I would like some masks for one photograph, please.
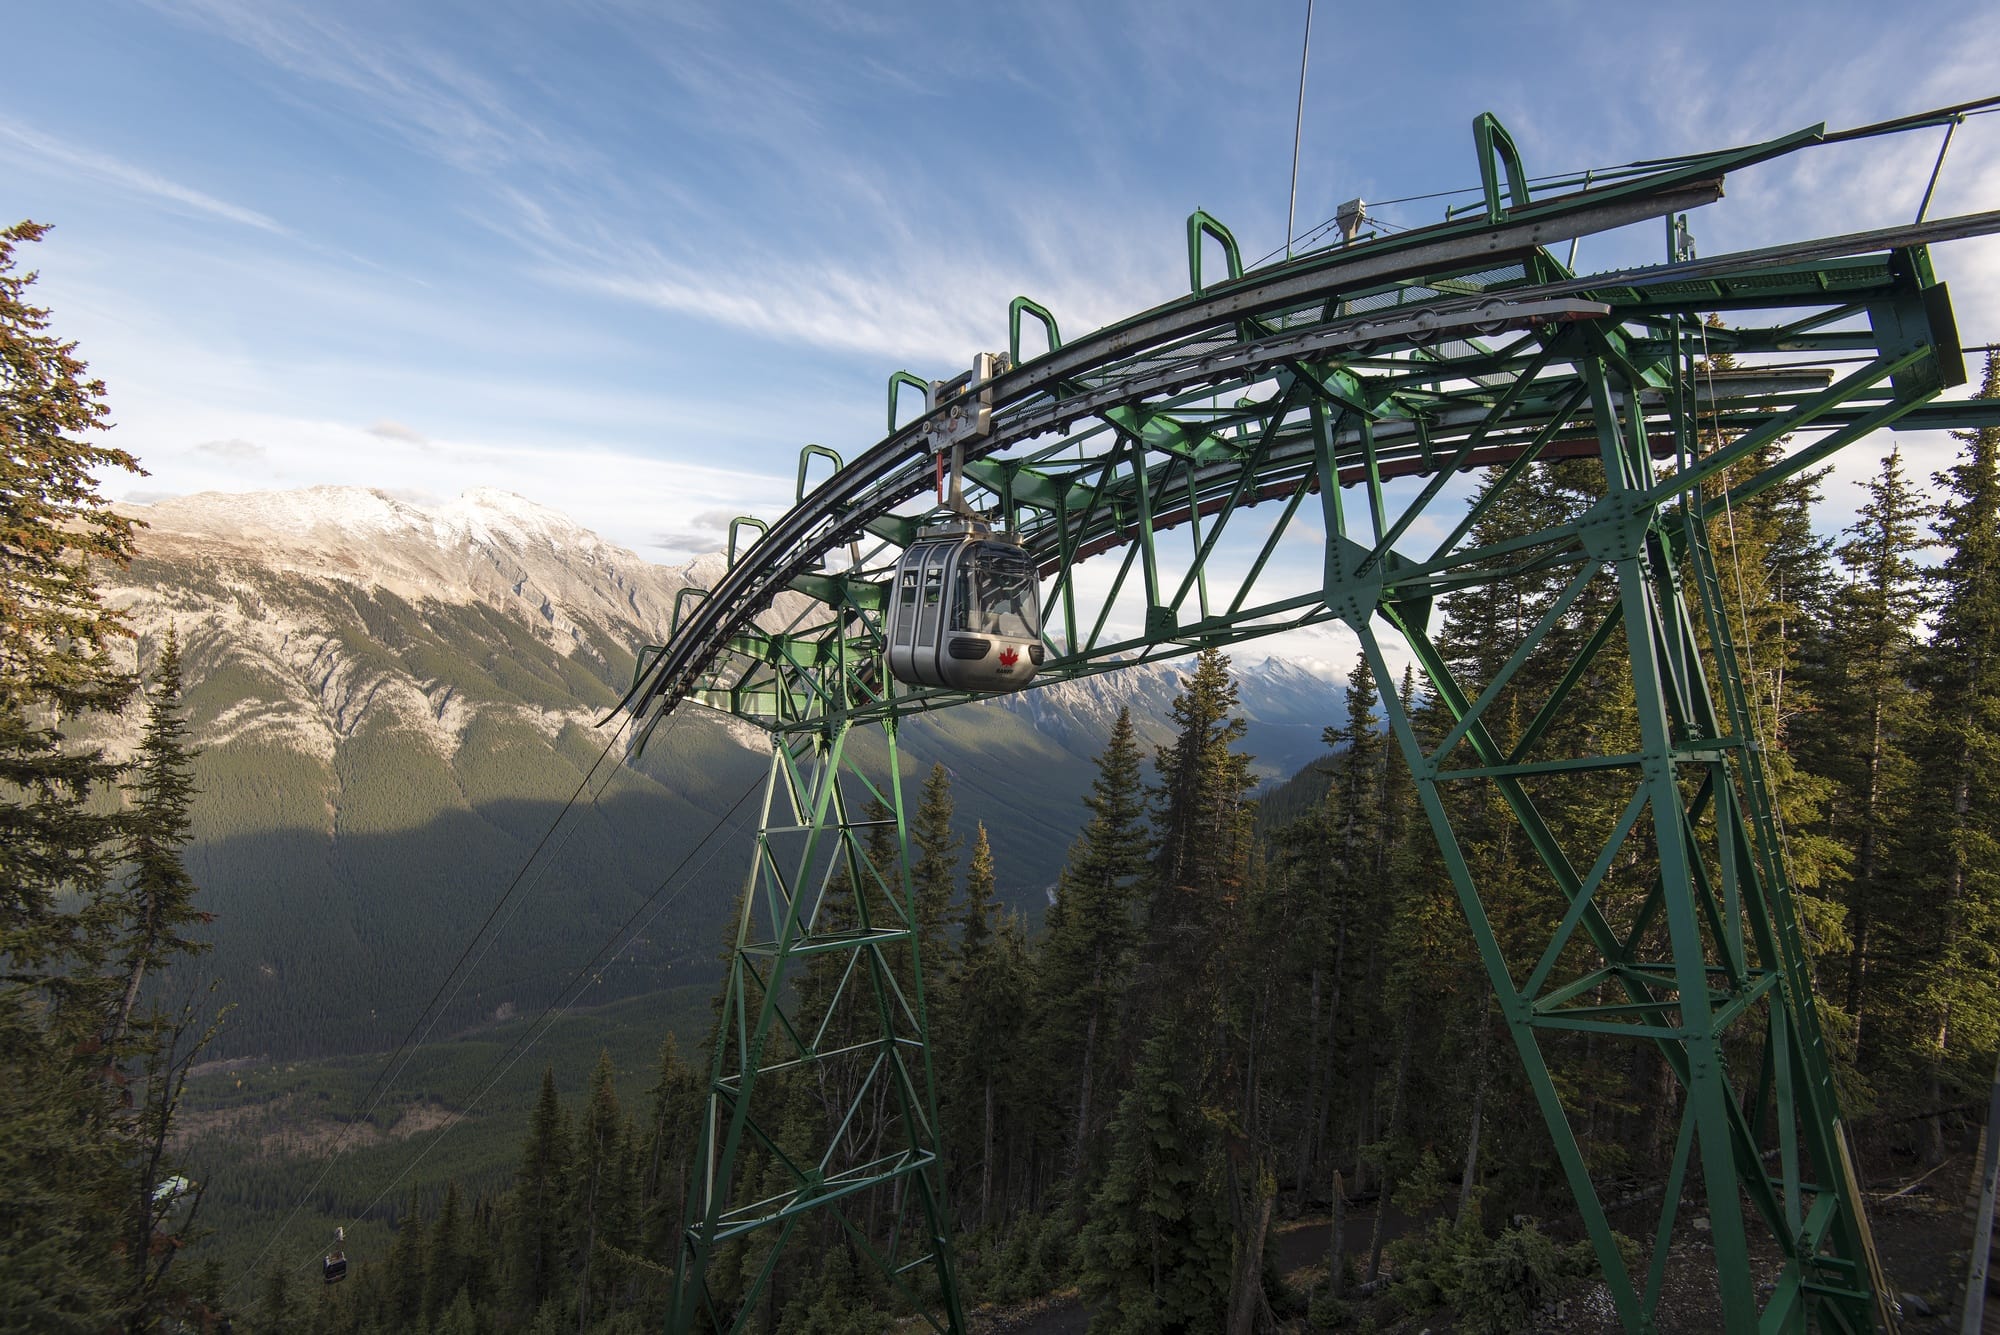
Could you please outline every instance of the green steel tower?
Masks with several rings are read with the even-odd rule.
[[[771,782],[739,922],[676,1282],[673,1331],[743,1329],[789,1239],[846,1237],[906,1310],[939,1331],[963,1330],[942,1175],[895,733],[898,718],[972,697],[899,684],[882,667],[887,574],[931,512],[942,474],[1021,541],[1044,581],[1044,683],[1314,625],[1345,623],[1383,683],[1413,660],[1451,726],[1428,737],[1386,691],[1383,702],[1616,1309],[1629,1332],[1651,1332],[1682,1200],[1702,1202],[1728,1333],[1895,1328],[1850,1162],[1760,741],[1711,534],[1743,503],[1875,431],[1992,425],[1996,404],[1943,398],[1966,374],[1932,245],[2000,230],[1995,212],[1696,259],[1685,214],[1722,196],[1725,175],[1828,142],[1952,124],[1967,106],[1833,134],[1819,126],[1761,144],[1555,181],[1532,181],[1503,126],[1487,115],[1474,123],[1480,185],[1439,225],[1373,236],[1359,202],[1319,246],[1247,268],[1228,229],[1203,212],[1188,220],[1188,295],[1066,344],[1050,311],[1023,297],[1012,303],[1007,352],[948,382],[892,376],[887,437],[851,462],[807,446],[793,508],[771,525],[738,520],[724,578],[679,610],[670,643],[647,658],[628,704],[653,721],[689,701],[727,710],[773,734]],[[1576,1032],[1656,1048],[1677,1082],[1678,1138],[1636,1266],[1627,1262],[1563,1100],[1558,1047]],[[1461,794],[1478,793],[1517,825],[1555,929],[1529,950],[1504,948],[1452,816]],[[1486,680],[1464,680],[1432,640],[1435,608],[1529,574],[1561,589]],[[1484,541],[1481,522],[1557,463],[1593,500],[1579,518]],[[1592,275],[1572,272],[1577,238],[1665,219],[1666,262]],[[1581,682],[1609,677],[1630,691],[1632,714],[1614,746],[1562,743]],[[1602,828],[1567,818],[1580,784],[1623,806]],[[1752,1245],[1781,1259],[1775,1284],[1752,1272]],[[809,1071],[786,1105],[769,1076]]]

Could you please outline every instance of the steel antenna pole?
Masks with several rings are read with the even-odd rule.
[[[1298,170],[1302,129],[1303,107],[1312,20],[1313,0],[1307,0],[1305,30],[1302,43],[1301,66],[1295,122],[1295,128],[1288,209],[1285,252],[1287,259],[1291,258],[1294,233]]]

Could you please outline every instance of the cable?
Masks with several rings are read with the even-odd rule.
[[[356,1118],[344,1125],[324,1166],[251,1262],[230,1286],[232,1292],[249,1279],[325,1180],[344,1152],[354,1127],[371,1116],[387,1093],[390,1081],[404,1070],[429,1037],[444,1009],[437,1005],[457,978],[458,986],[445,1001],[455,1000],[464,980],[459,971],[496,918],[521,885],[552,836],[575,805],[632,720],[629,714],[609,739],[481,923],[386,1062],[360,1103],[366,1104]],[[480,955],[481,961],[498,935],[496,931]],[[427,1017],[432,1021],[427,1029],[424,1024]]]
[[[552,1000],[509,1048],[489,1064],[487,1077],[464,1107],[456,1112],[370,1202],[347,1221],[350,1229],[378,1207],[453,1129],[462,1124],[483,1099],[582,997],[584,989],[580,989],[559,1005]],[[653,892],[606,939],[588,961],[571,974],[558,996],[598,969],[610,946],[612,958],[634,943],[688,888],[692,878],[655,906],[661,895],[695,856],[721,831],[767,780],[761,776],[751,784],[707,834],[662,879]],[[719,850],[718,845],[693,868],[698,872],[708,864]],[[627,932],[650,906],[653,911],[627,936]],[[310,1256],[294,1270],[306,1269],[313,1262]]]
[[[1720,477],[1729,545],[1743,629],[1742,649],[1744,666],[1752,683],[1758,682],[1753,631],[1748,610],[1746,586],[1739,541],[1733,516],[1732,487],[1726,467]],[[1722,436],[1718,401],[1713,378],[1713,360],[1707,337],[1705,322],[1699,324],[1702,352],[1702,371],[1707,382],[1711,428],[1720,449]],[[1788,867],[1792,858],[1779,796],[1766,777],[1768,805],[1779,843],[1779,852]],[[1757,747],[1766,754],[1773,754],[1765,738],[1759,698],[1745,699],[1745,708]],[[1770,684],[1772,738],[1781,737],[1781,668],[1775,670]],[[1727,632],[1726,607],[1722,611],[1722,631]]]

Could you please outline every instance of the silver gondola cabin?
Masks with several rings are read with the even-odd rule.
[[[892,675],[907,684],[986,692],[1017,691],[1030,684],[1045,653],[1041,642],[1037,571],[1031,558],[1011,535],[993,535],[983,522],[961,519],[921,532],[897,564],[889,607],[888,660]]]

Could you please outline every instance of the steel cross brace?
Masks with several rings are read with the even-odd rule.
[[[941,1168],[923,976],[907,855],[908,826],[901,791],[895,720],[885,720],[886,781],[865,773],[853,754],[854,727],[837,708],[820,716],[820,725],[775,739],[756,846],[743,892],[711,1057],[709,1089],[695,1161],[696,1173],[676,1262],[670,1332],[742,1332],[764,1318],[758,1303],[799,1227],[818,1219],[818,1250],[843,1238],[901,1310],[946,1335],[964,1331]],[[785,1135],[802,1102],[824,1128],[804,1144]],[[750,1277],[738,1290],[717,1288],[717,1255],[737,1248],[736,1263],[718,1270]],[[886,1251],[877,1228],[858,1227],[850,1210],[892,1221]]]
[[[1598,355],[1580,361],[1601,443],[1606,490],[1595,523],[1537,536],[1575,568],[1495,676],[1472,693],[1430,639],[1427,626],[1381,595],[1388,620],[1408,646],[1450,719],[1441,735],[1426,738],[1392,691],[1382,696],[1443,858],[1623,1322],[1633,1332],[1653,1331],[1667,1252],[1683,1187],[1694,1168],[1707,1200],[1726,1332],[1868,1330],[1888,1313],[1833,1101],[1831,1076],[1759,760],[1722,595],[1697,507],[1662,508],[1675,490],[1654,485],[1635,412],[1619,410],[1612,388],[1631,369]],[[1656,1044],[1686,1100],[1665,1197],[1643,1277],[1629,1271],[1549,1064],[1552,1035],[1577,1028]],[[1460,845],[1450,788],[1491,783],[1565,908],[1530,969],[1504,952],[1475,872]],[[1572,655],[1557,690],[1518,739],[1498,739],[1486,721],[1494,700],[1593,581],[1608,583],[1616,597]],[[1637,739],[1624,753],[1545,762],[1535,745],[1559,721],[1564,697],[1586,671],[1613,672],[1621,659],[1632,691]],[[1625,810],[1581,876],[1543,810],[1561,776],[1609,771],[1631,775]],[[1599,897],[1608,869],[1639,854],[1649,862],[1650,891],[1619,923]],[[1776,1288],[1760,1305],[1748,1241],[1753,1219],[1784,1260]],[[1379,680],[1394,680],[1373,618],[1340,600]],[[1730,1069],[1729,1048],[1747,1036],[1761,1043],[1763,1073],[1749,1081]],[[1704,665],[1703,634],[1719,666],[1720,702]],[[1690,614],[1683,592],[1683,566],[1690,572],[1701,621]],[[1516,574],[1519,564],[1488,564],[1488,580]],[[1446,765],[1458,747],[1470,748],[1472,765]],[[1636,838],[1650,811],[1650,840]]]
[[[1652,1330],[1680,1193],[1697,1176],[1709,1204],[1728,1332],[1861,1329],[1890,1320],[1842,1136],[1800,932],[1707,529],[1722,488],[1741,501],[1879,427],[1964,428],[1992,423],[1995,404],[1928,401],[1963,376],[1947,298],[1929,270],[1928,243],[2000,231],[1995,213],[1577,278],[1542,247],[1717,198],[1723,173],[1820,140],[1815,130],[1738,150],[1658,164],[1573,192],[1489,197],[1487,214],[1192,285],[1191,295],[1064,344],[1044,310],[1050,350],[993,379],[992,431],[967,449],[965,481],[1023,540],[1048,582],[1043,683],[1339,620],[1352,626],[1382,683],[1393,679],[1377,632],[1384,621],[1406,640],[1444,718],[1431,737],[1383,694],[1437,842],[1628,1331]],[[649,661],[626,702],[642,712],[698,698],[770,729],[778,748],[715,1048],[702,1166],[680,1259],[676,1321],[743,1322],[799,1228],[848,1239],[912,1308],[936,1286],[939,1330],[959,1325],[946,1233],[893,758],[897,717],[966,702],[965,694],[902,687],[879,669],[884,583],[893,554],[919,530],[931,479],[925,422],[891,423],[889,435],[818,485],[759,534]],[[1629,1274],[1549,1065],[1575,1029],[1653,1043],[1685,1097],[1650,1265]],[[1552,911],[1507,933],[1547,932],[1510,960],[1457,838],[1460,794],[1483,790],[1532,849]],[[1436,601],[1536,575],[1548,598],[1488,680],[1462,680],[1429,637]],[[1590,509],[1531,531],[1474,537],[1496,506],[1548,468],[1591,461]],[[855,725],[887,729],[896,851],[874,856],[839,784],[869,782],[846,753]],[[822,1137],[808,1151],[777,1134],[774,1103],[794,1074],[844,1064]],[[1705,330],[1718,352],[1861,353],[1858,369],[1768,365],[1695,373],[1693,322],[1716,310],[1746,312],[1744,323]],[[1637,703],[1609,732],[1579,743],[1574,723],[1592,678],[1622,680]],[[917,1213],[915,1261],[848,1216],[886,1198]],[[794,1014],[801,989],[859,1001],[866,1030]],[[1746,1260],[1751,1236],[1769,1237],[1784,1262],[1777,1289],[1760,1304]],[[1579,830],[1554,793],[1592,784],[1616,823]],[[820,920],[836,865],[863,889],[852,926]],[[1452,524],[1434,511],[1470,469],[1488,470],[1471,512]],[[1286,563],[1283,540],[1310,529],[1324,561]],[[718,1293],[705,1277],[719,1247],[746,1284]],[[1077,567],[1122,545],[1109,578],[1079,581]],[[861,1125],[889,1128],[867,1146],[844,1145]],[[879,1100],[887,1120],[859,1116],[860,1099]],[[1186,524],[1190,556],[1162,538]]]

